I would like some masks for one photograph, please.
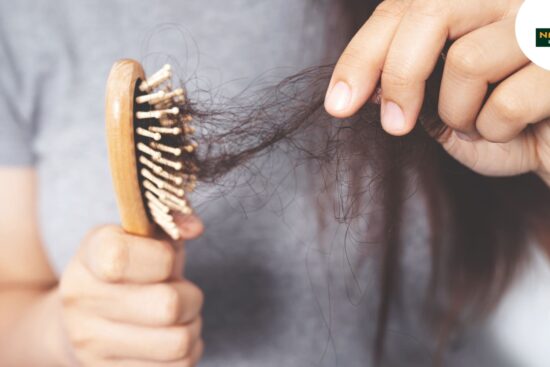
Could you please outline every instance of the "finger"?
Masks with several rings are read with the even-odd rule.
[[[411,131],[415,124],[423,101],[424,95],[425,82],[435,67],[438,57],[447,37],[445,18],[427,17],[408,12],[404,17],[393,40],[383,67],[381,79],[382,94],[381,111],[381,121],[383,129],[393,135],[404,135]],[[403,45],[406,36],[410,45]],[[405,32],[410,33],[407,37]]]
[[[104,226],[91,233],[85,241],[85,244],[79,254],[79,259],[95,276],[104,281],[113,282],[156,283],[168,279],[171,275],[175,260],[175,251],[169,242],[156,240],[127,234],[118,226]]]
[[[491,24],[467,34],[454,43],[447,54],[440,92],[439,105],[439,115],[447,125],[469,136],[472,140],[478,135],[475,128],[475,122],[483,104],[490,84],[500,81],[527,64],[528,60],[516,42],[508,42],[504,48],[498,40],[503,39],[514,39],[515,35],[514,19],[508,19],[503,21]]]
[[[80,298],[80,306],[94,314],[114,321],[138,325],[153,326],[169,326],[188,323],[199,316],[204,300],[203,292],[195,285],[188,281],[179,281],[181,282],[140,286],[126,286],[122,287],[109,284],[104,284],[94,287],[94,293]]]
[[[173,279],[180,279],[184,273],[184,257],[182,253],[183,251],[183,242],[187,240],[193,240],[200,236],[204,230],[204,223],[195,215],[185,215],[176,213],[174,216],[174,220],[179,230],[182,241],[175,242],[176,258],[173,270]]]
[[[126,359],[120,360],[111,360],[108,364],[109,367],[177,367],[192,367],[196,366],[202,356],[204,349],[204,343],[202,340],[198,340],[193,347],[191,352],[188,357],[184,358],[180,360],[167,362],[152,362],[136,360],[130,360]]]
[[[395,135],[402,135],[408,133],[415,125],[424,98],[425,82],[433,71],[438,58],[445,43],[448,38],[458,37],[467,32],[493,22],[504,16],[509,7],[502,2],[487,2],[475,0],[459,1],[448,1],[422,0],[412,3],[403,17],[392,41],[383,68],[381,84],[382,84],[382,126],[389,133]]]
[[[351,116],[364,104],[377,86],[383,64],[393,35],[410,1],[394,0],[386,0],[379,5],[368,20],[357,33],[348,45],[336,64],[327,93],[325,100],[325,108],[329,114],[341,118]]]
[[[486,139],[495,142],[508,142],[524,130],[527,125],[539,122],[550,117],[550,72],[541,68],[534,64],[530,64],[502,82],[492,93],[482,109],[476,122],[477,131]]]
[[[175,222],[178,227],[182,240],[190,240],[194,239],[198,237],[202,234],[204,230],[204,226],[202,221],[195,215],[186,215],[176,214],[174,217]]]
[[[452,132],[441,142],[446,151],[457,160],[474,171],[480,174],[490,176],[507,176],[520,174],[536,170],[539,166],[540,161],[532,140],[530,136],[526,135],[520,135],[506,143],[495,143],[482,139],[475,141],[469,141],[458,138],[456,132]],[[495,165],[495,161],[501,162],[501,164]]]
[[[134,359],[146,361],[168,362],[181,360],[189,357],[194,346],[200,338],[202,322],[200,318],[187,325],[167,328],[151,328],[111,322],[99,319],[82,326],[87,328],[80,338],[79,345],[84,346],[88,351],[105,359]]]

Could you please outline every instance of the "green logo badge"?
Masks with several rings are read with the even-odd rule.
[[[537,28],[536,31],[536,47],[550,47],[550,28]]]

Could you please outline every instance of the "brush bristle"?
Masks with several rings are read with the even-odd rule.
[[[179,239],[180,235],[174,219],[176,212],[187,216],[193,212],[187,200],[187,194],[195,188],[197,168],[194,162],[197,147],[197,143],[191,139],[194,129],[191,125],[192,117],[188,111],[180,107],[185,105],[185,94],[183,88],[173,89],[171,80],[172,74],[170,65],[164,65],[161,69],[146,80],[139,82],[136,88],[135,109],[134,119],[136,151],[138,164],[138,174],[144,200],[150,219],[157,223],[172,239]]]

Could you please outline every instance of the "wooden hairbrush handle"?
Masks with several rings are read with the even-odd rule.
[[[138,62],[131,60],[120,60],[112,68],[107,82],[106,99],[106,132],[110,166],[118,208],[123,229],[128,232],[136,235],[149,236],[153,234],[154,227],[147,215],[142,197],[137,169],[134,135],[134,93],[138,80],[145,80],[144,70]]]

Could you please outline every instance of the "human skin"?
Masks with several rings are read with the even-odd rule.
[[[55,276],[46,259],[38,231],[36,207],[36,178],[33,169],[0,169],[0,202],[9,204],[0,207],[0,366],[34,366],[193,366],[201,355],[203,346],[200,334],[202,294],[192,283],[174,276],[172,264],[182,264],[183,249],[175,250],[167,242],[142,239],[127,235],[113,225],[94,230],[84,240],[78,253],[60,279]],[[514,42],[498,43],[495,39],[513,39],[513,19],[522,1],[508,0],[388,0],[383,3],[352,40],[338,62],[327,93],[326,110],[337,117],[349,117],[366,102],[381,78],[382,92],[382,127],[392,135],[407,134],[415,124],[424,94],[424,85],[446,40],[456,40],[447,55],[439,105],[440,116],[449,127],[441,142],[450,154],[479,173],[490,175],[511,175],[534,171],[550,185],[550,73],[530,64]],[[184,239],[192,239],[200,234],[202,227],[199,221],[191,221],[181,226]],[[498,82],[498,86],[484,102],[487,86]]]
[[[448,128],[439,140],[444,148],[459,161],[481,175],[508,176],[535,171],[550,187],[550,72],[530,63],[515,41],[515,17],[523,0],[387,0],[382,2],[348,45],[338,61],[328,88],[325,103],[326,111],[336,117],[343,118],[354,114],[372,95],[378,83],[381,82],[381,124],[387,133],[398,136],[408,134],[415,125],[424,97],[425,85],[447,40],[454,41],[446,57],[439,99],[439,115]],[[489,84],[499,84],[495,88],[486,99]]]
[[[181,276],[184,259],[183,243],[171,243],[164,239],[150,239],[129,235],[116,225],[106,225],[93,230],[83,239],[79,251],[58,280],[48,264],[40,239],[36,218],[36,174],[32,168],[0,168],[0,241],[0,365],[10,367],[45,366],[92,366],[96,367],[125,366],[133,367],[164,366],[192,367],[196,364],[203,351],[200,310],[203,302],[203,294],[196,286]],[[203,229],[202,222],[195,217],[177,220],[183,240],[188,240],[199,236]]]

